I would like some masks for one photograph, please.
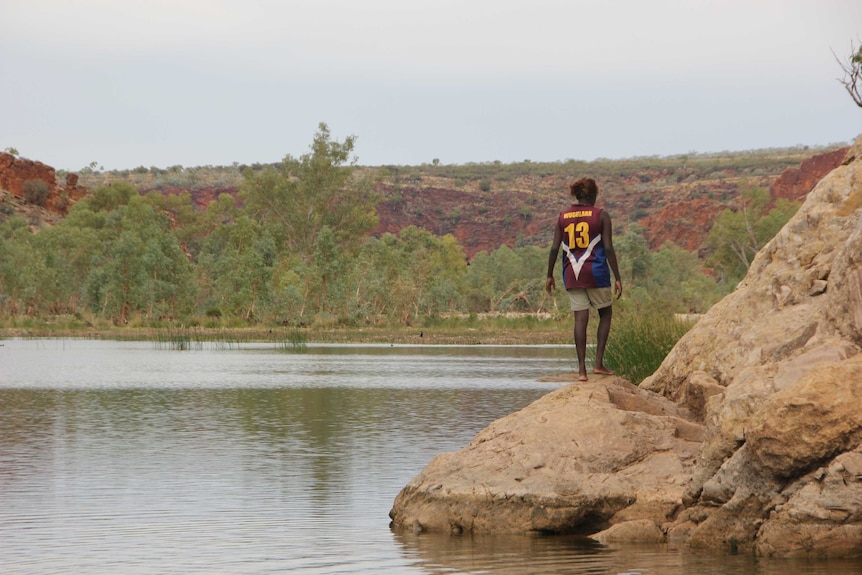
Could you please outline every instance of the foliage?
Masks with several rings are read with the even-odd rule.
[[[14,215],[0,226],[0,304],[9,314],[38,312],[37,307],[42,295],[40,291],[41,282],[39,281],[42,264],[33,244],[33,236],[29,231],[27,222]]]
[[[850,54],[846,62],[842,61],[836,57],[844,73],[844,77],[840,81],[850,96],[857,106],[862,107],[862,44],[857,49],[851,41]]]
[[[377,198],[373,188],[373,180],[366,177],[354,178],[354,171],[349,168],[356,163],[352,157],[355,137],[348,137],[342,142],[332,141],[327,125],[322,122],[311,146],[311,152],[297,159],[287,156],[280,165],[257,172],[248,169],[244,172],[245,180],[240,189],[240,197],[244,202],[249,216],[266,227],[279,246],[305,257],[312,257],[320,231],[328,227],[340,249],[353,252],[367,232],[377,224],[376,206]]]
[[[691,328],[691,322],[677,319],[674,315],[653,308],[647,309],[631,307],[616,311],[613,319],[612,332],[605,354],[605,363],[620,375],[636,385],[655,372],[661,363],[680,338]]]
[[[365,243],[356,258],[355,288],[351,290],[350,315],[369,323],[377,323],[388,317],[406,325],[421,316],[434,315],[460,309],[462,279],[466,271],[466,261],[461,247],[452,236],[439,237],[417,227],[407,227],[399,235],[385,234],[379,239],[372,238]]]
[[[469,263],[457,238],[414,227],[373,237],[369,233],[377,222],[376,170],[359,168],[352,157],[355,138],[333,141],[326,125],[321,123],[307,154],[271,165],[166,169],[138,167],[109,185],[95,185],[90,195],[74,204],[65,218],[34,233],[26,221],[13,215],[0,224],[0,316],[7,318],[74,318],[81,324],[131,326],[204,325],[210,328],[261,325],[298,334],[303,327],[444,325],[451,321],[477,328],[476,317],[491,315],[531,328],[539,312],[558,321],[571,319],[564,289],[549,297],[544,288],[548,248],[521,241],[476,254]],[[626,295],[621,305],[672,313],[702,313],[727,291],[745,263],[734,250],[748,258],[789,218],[796,206],[779,200],[771,210],[763,190],[750,190],[719,220],[711,255],[722,276],[717,279],[704,268],[697,256],[669,243],[651,252],[643,230],[633,224],[615,239]],[[522,176],[515,174],[560,175],[585,169],[614,178],[627,178],[644,166],[645,158],[616,161],[465,165],[461,166],[389,167],[390,178],[412,184],[431,169],[434,177],[456,177],[474,190],[494,182],[493,189]],[[774,172],[798,161],[800,152],[789,150],[780,157],[689,154],[685,157],[647,160],[666,172],[662,177],[708,173],[728,165]],[[224,192],[202,209],[195,206],[189,193],[148,191],[172,181],[240,182],[238,200]],[[533,219],[532,203],[512,206],[512,218]],[[634,199],[646,205],[656,197],[654,188],[644,187]],[[91,182],[109,174],[96,173],[95,162],[86,176]],[[188,342],[182,332],[175,339]]]
[[[668,242],[655,252],[649,250],[643,229],[632,223],[624,235],[619,236],[614,242],[628,299],[639,305],[650,306],[672,313],[703,313],[724,295],[728,290],[709,275],[696,255]]]
[[[43,206],[50,194],[50,189],[48,184],[44,181],[40,179],[26,180],[22,185],[24,198],[27,202],[39,206]]]
[[[101,248],[94,257],[92,266],[83,286],[91,308],[100,309],[114,318],[115,322],[122,325],[128,323],[131,313],[136,312],[150,319],[173,318],[190,312],[193,296],[192,270],[170,227],[168,218],[148,204],[145,198],[136,195],[125,205],[117,207],[107,215],[104,227],[100,229]]]
[[[719,214],[707,238],[707,244],[712,252],[708,262],[734,286],[745,274],[754,256],[783,226],[795,213],[800,204],[782,199],[777,200],[773,208],[768,210],[770,197],[767,190],[760,188],[754,188],[743,192],[738,205]]]
[[[245,215],[240,215],[237,219],[215,229],[205,240],[199,258],[198,268],[205,287],[203,295],[209,308],[214,306],[232,315],[240,316],[246,320],[253,320],[269,299],[273,265],[276,260],[275,243],[270,235],[262,230],[260,224]]]
[[[514,249],[504,245],[490,253],[482,252],[474,256],[468,269],[466,280],[468,307],[468,311],[478,313],[507,311],[532,312],[543,310],[546,303],[544,292],[547,250],[533,245]]]

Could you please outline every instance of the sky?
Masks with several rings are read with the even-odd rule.
[[[0,0],[0,150],[14,148],[22,156],[73,172],[94,162],[105,169],[268,163],[307,153],[319,123],[326,122],[335,140],[356,136],[355,155],[359,165],[455,164],[660,156],[851,142],[862,132],[862,114],[839,82],[843,74],[835,56],[845,60],[862,38],[862,0]]]

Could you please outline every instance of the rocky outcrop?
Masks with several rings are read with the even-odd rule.
[[[657,250],[666,242],[672,242],[682,248],[692,252],[697,252],[704,246],[710,229],[719,213],[728,208],[727,204],[707,198],[699,198],[693,200],[670,204],[660,209],[656,213],[641,220],[638,224],[644,228],[646,239],[651,250]]]
[[[518,412],[491,424],[461,452],[438,455],[397,497],[391,515],[394,525],[416,531],[574,532],[591,533],[620,521],[648,520],[655,525],[667,522],[679,509],[704,432],[703,426],[692,421],[690,414],[663,397],[637,388],[621,379],[608,377],[585,383],[573,383],[553,392]]]
[[[29,181],[43,181],[47,187],[48,193],[40,205],[53,213],[65,214],[71,204],[86,195],[88,189],[78,186],[78,176],[72,173],[66,174],[65,186],[58,186],[55,169],[40,162],[18,157],[4,152],[0,152],[0,189],[8,191],[18,198],[25,199],[25,184]]]
[[[688,509],[669,530],[684,529],[692,546],[747,548],[761,554],[816,556],[862,555],[862,475],[856,474],[862,435],[862,235],[862,137],[846,155],[844,163],[819,182],[797,214],[756,257],[745,279],[733,293],[720,302],[677,344],[656,373],[641,384],[643,388],[655,391],[685,406],[690,404],[691,390],[707,386],[713,392],[703,407],[707,433],[685,498]]]
[[[487,427],[461,452],[439,456],[397,496],[391,515],[395,527],[416,530],[557,531],[585,532],[602,541],[670,541],[701,547],[771,555],[817,557],[862,556],[862,206],[862,136],[838,167],[817,184],[795,216],[756,257],[747,275],[734,292],[712,308],[675,347],[658,370],[637,389],[616,377],[572,384]]]
[[[735,209],[728,202],[706,197],[669,202],[637,223],[643,228],[650,250],[657,250],[666,242],[671,242],[691,252],[699,252],[704,249],[709,232],[718,214],[727,209]],[[772,203],[781,198],[792,201],[802,201],[821,179],[841,164],[849,148],[845,147],[806,158],[798,167],[786,168],[769,186]],[[748,186],[760,185],[749,181]]]
[[[381,186],[379,190],[386,199],[378,207],[379,223],[372,234],[377,236],[387,233],[397,234],[409,225],[415,225],[438,235],[451,234],[456,238],[469,258],[482,251],[489,253],[500,247],[501,241],[513,247],[518,237],[547,236],[553,216],[553,210],[558,209],[560,202],[552,203],[551,198],[544,198],[526,191],[512,190],[505,193],[485,191],[477,189],[459,190],[436,187],[419,188],[402,186],[396,190],[387,186]]]
[[[771,197],[775,199],[781,198],[792,201],[803,200],[819,181],[843,162],[849,148],[846,147],[815,155],[802,161],[798,168],[787,168],[770,186]]]
[[[44,182],[52,189],[56,187],[56,177],[54,169],[42,163],[17,157],[4,152],[0,152],[0,188],[10,192],[19,197],[24,198],[24,182],[32,180],[40,180]]]

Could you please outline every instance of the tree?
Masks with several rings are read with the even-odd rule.
[[[740,204],[736,210],[727,209],[720,213],[708,235],[707,244],[712,251],[709,261],[714,268],[734,283],[743,277],[755,255],[786,223],[798,209],[799,204],[781,199],[777,200],[771,211],[767,211],[770,199],[768,190],[760,188],[743,191]]]
[[[195,208],[191,194],[187,191],[183,191],[178,194],[164,194],[159,191],[150,191],[143,198],[158,211],[167,215],[171,222],[171,227],[183,248],[195,262],[201,245],[209,230],[203,213]],[[233,198],[228,194],[223,194],[218,198],[220,202],[223,196],[230,206],[233,202]],[[219,202],[213,202],[209,205],[217,204]]]
[[[23,313],[31,314],[40,298],[41,288],[39,277],[43,265],[32,245],[33,235],[28,228],[27,221],[14,215],[0,226],[0,309],[11,314]]]
[[[204,277],[208,292],[204,294],[207,298],[207,305],[252,321],[263,315],[263,308],[270,302],[270,282],[275,261],[275,248],[273,240],[267,232],[262,230],[260,224],[245,215],[240,215],[235,221],[226,223],[215,230],[205,240],[199,258],[198,268]]]
[[[68,313],[72,314],[80,312],[80,302],[84,293],[84,287],[94,258],[101,252],[101,241],[98,230],[89,227],[73,225],[69,220],[64,220],[56,225],[42,230],[34,236],[33,245],[45,263],[45,267],[40,282],[43,288],[43,303],[42,308],[51,313],[57,314]]]
[[[332,231],[328,226],[323,226],[319,231],[315,249],[314,266],[320,279],[319,300],[318,311],[324,313],[330,310],[329,301],[331,292],[339,272],[342,271],[343,261]]]
[[[465,275],[464,283],[470,312],[519,312],[536,311],[544,308],[545,296],[545,266],[547,262],[547,249],[539,246],[524,246],[513,250],[504,244],[490,253],[481,251],[473,257]]]
[[[388,232],[379,238],[370,238],[363,245],[353,262],[349,312],[353,318],[373,323],[385,318],[395,319],[404,324],[410,324],[416,317],[436,315],[460,307],[463,280],[467,267],[462,247],[452,235],[440,237],[420,228],[409,226],[396,236]]]
[[[862,44],[857,49],[851,41],[850,55],[846,62],[842,61],[836,56],[836,59],[844,72],[844,76],[840,81],[843,85],[857,106],[862,107]]]
[[[126,182],[115,182],[115,183],[97,188],[91,192],[90,196],[76,203],[76,207],[81,206],[80,210],[86,208],[90,211],[95,212],[111,212],[121,206],[125,206],[130,202],[131,198],[138,195],[137,188]]]
[[[619,255],[618,258],[620,263],[621,273],[630,287],[639,286],[645,288],[650,279],[652,267],[652,255],[649,249],[644,228],[632,222],[624,234],[614,241],[615,247]]]
[[[124,205],[119,206],[107,214],[100,235],[102,242],[100,254],[95,256],[85,284],[85,290],[93,310],[109,316],[118,324],[126,324],[133,312],[139,312],[149,319],[174,319],[190,311],[193,303],[195,287],[190,263],[170,227],[170,221],[165,214],[156,210],[141,196],[135,195]]]
[[[703,273],[701,262],[696,254],[679,247],[672,242],[666,242],[658,251],[652,254],[650,280],[647,286],[648,298],[645,303],[652,308],[661,308],[667,311],[686,313],[702,313],[719,300],[722,294],[715,279]]]
[[[329,227],[340,250],[354,252],[369,231],[373,229],[378,220],[376,209],[378,199],[372,178],[362,176],[354,171],[356,159],[351,157],[356,139],[351,135],[342,142],[332,141],[327,124],[321,123],[312,143],[310,152],[297,159],[287,156],[277,166],[257,172],[246,168],[244,172],[245,181],[240,188],[240,195],[250,216],[268,228],[278,247],[307,259],[313,258],[316,244],[321,229]]]

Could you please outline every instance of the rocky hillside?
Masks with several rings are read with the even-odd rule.
[[[754,260],[747,275],[734,292],[710,309],[674,348],[655,374],[636,387],[618,377],[591,375],[589,382],[569,384],[483,430],[460,452],[439,455],[399,493],[390,514],[395,528],[411,531],[581,532],[601,541],[670,543],[771,556],[819,558],[862,557],[862,136],[839,165],[815,186],[798,212]],[[575,374],[564,374],[558,381],[571,382]]]
[[[737,207],[735,202],[742,190],[756,186],[770,189],[773,198],[802,199],[823,176],[840,164],[847,147],[808,156],[799,163],[769,174],[764,170],[744,170],[726,160],[727,166],[722,169],[720,159],[707,173],[687,173],[684,162],[658,167],[646,161],[635,170],[621,162],[618,171],[602,175],[573,169],[570,176],[525,177],[498,183],[491,178],[491,188],[482,190],[478,182],[471,186],[455,187],[452,179],[424,175],[404,184],[385,180],[380,187],[384,200],[379,209],[380,221],[376,233],[396,232],[409,225],[419,226],[438,234],[452,234],[458,239],[469,257],[482,250],[491,251],[503,243],[512,247],[518,244],[546,245],[550,238],[550,226],[558,212],[570,201],[566,185],[580,175],[594,175],[600,184],[599,203],[612,213],[618,233],[634,222],[644,228],[651,249],[656,249],[668,240],[692,252],[702,249],[715,217],[724,209]]]
[[[454,166],[384,167],[378,188],[382,199],[378,212],[381,221],[373,233],[396,232],[413,224],[440,235],[453,234],[469,256],[504,245],[547,245],[554,216],[568,203],[567,184],[583,174],[595,177],[600,185],[599,203],[611,212],[618,234],[634,222],[643,227],[652,250],[669,240],[693,252],[701,249],[717,213],[729,207],[734,209],[741,190],[756,186],[770,188],[773,198],[803,199],[817,181],[841,162],[847,148],[812,151],[796,149],[653,158],[546,164],[489,164]],[[24,212],[29,220],[50,224],[86,192],[75,174],[63,174],[59,183],[53,167],[0,152],[0,189],[8,192],[6,202],[0,197],[0,218],[3,213]],[[155,190],[169,195],[189,192],[195,205],[201,209],[223,194],[237,195],[242,166],[185,168],[177,166],[163,170],[142,167],[120,172],[95,172],[88,170],[80,176],[83,185],[92,188],[119,180],[131,182],[142,194]],[[50,189],[44,201],[36,205],[25,199],[24,184],[35,179],[46,182]]]
[[[24,202],[43,209],[46,213],[45,217],[50,218],[50,214],[64,215],[70,205],[87,194],[87,188],[78,186],[78,176],[72,173],[66,174],[64,184],[58,183],[55,169],[40,162],[18,157],[4,152],[0,152],[0,189],[21,201],[8,198],[12,205],[18,207],[17,211],[28,211],[23,206]],[[31,210],[38,216],[42,213],[38,210]],[[29,184],[38,184],[42,186],[30,187]]]

